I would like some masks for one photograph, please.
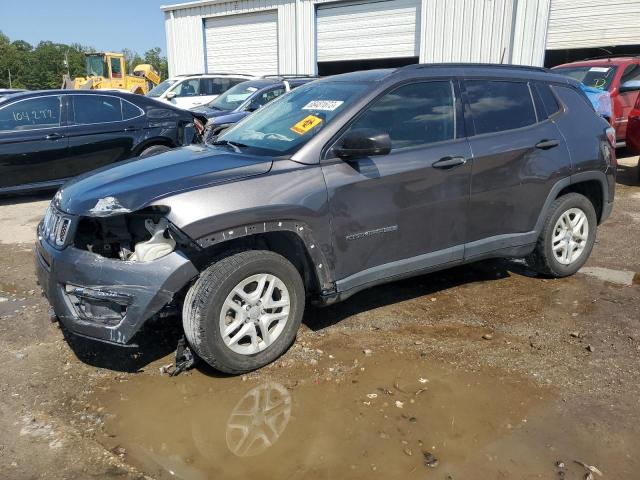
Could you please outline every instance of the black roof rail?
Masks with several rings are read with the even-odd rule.
[[[318,76],[316,75],[304,74],[280,74],[274,75],[276,74],[272,75],[264,75],[260,78],[268,79],[267,78],[281,79],[290,78],[318,78]]]
[[[251,74],[236,72],[203,72],[199,73],[195,73],[181,74],[175,75],[175,77],[186,77],[193,76],[214,75],[240,75],[250,77],[255,77],[255,75]]]
[[[498,68],[544,72],[549,72],[550,70],[544,67],[531,66],[525,65],[506,64],[484,63],[469,63],[454,62],[450,63],[433,63],[413,64],[398,68],[398,70],[407,70],[425,68],[434,68],[469,67],[481,67]]]

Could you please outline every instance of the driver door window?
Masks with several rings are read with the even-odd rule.
[[[455,126],[455,105],[452,84],[448,81],[436,81],[430,82],[409,84],[398,88],[386,94],[380,98],[370,107],[351,125],[350,129],[371,129],[388,133],[391,140],[392,150],[424,146],[430,144],[454,139],[456,135]]]
[[[284,88],[276,88],[263,93],[259,95],[257,99],[255,100],[256,106],[261,107],[265,105],[281,95],[286,92]]]
[[[190,97],[199,95],[200,79],[189,79],[191,80],[186,80],[181,83],[173,90],[177,97]]]

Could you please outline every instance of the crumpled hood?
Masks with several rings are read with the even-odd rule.
[[[219,124],[236,123],[245,117],[250,113],[243,110],[232,110],[234,111],[212,109],[205,107],[197,107],[190,110],[193,112],[206,116],[209,121],[215,124]]]
[[[144,158],[137,158],[118,163],[77,177],[64,185],[54,198],[54,202],[59,209],[71,214],[93,216],[106,216],[141,209],[156,200],[181,192],[228,181],[266,173],[271,169],[272,159],[230,152],[225,149],[206,146],[192,145]]]
[[[226,110],[221,110],[207,107],[206,105],[202,105],[190,109],[190,111],[195,113],[204,114],[208,118],[214,118],[218,116],[225,115],[229,114],[232,111]]]

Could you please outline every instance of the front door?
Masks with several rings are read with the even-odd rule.
[[[0,108],[0,191],[23,185],[53,182],[64,177],[57,164],[66,157],[68,144],[67,131],[63,118],[64,110],[60,95],[43,95],[13,102]]]
[[[445,79],[440,81],[428,81],[404,84],[376,99],[347,129],[369,129],[386,132],[390,135],[392,149],[389,154],[344,161],[335,157],[330,149],[322,167],[328,190],[336,257],[336,274],[340,291],[398,274],[462,259],[471,168],[471,151],[461,129],[461,113],[455,82]]]

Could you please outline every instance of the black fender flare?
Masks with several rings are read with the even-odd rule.
[[[316,239],[310,227],[302,221],[282,219],[236,226],[207,234],[195,240],[196,244],[201,248],[206,248],[239,238],[248,237],[265,233],[280,232],[290,232],[296,235],[302,242],[305,247],[311,261],[320,289],[323,293],[335,290],[335,285],[331,277],[331,269],[325,254]]]

